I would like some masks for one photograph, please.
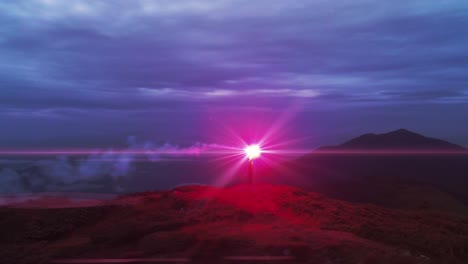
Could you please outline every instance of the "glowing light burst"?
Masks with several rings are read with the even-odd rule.
[[[216,172],[216,178],[212,184],[216,186],[224,186],[235,181],[245,175],[247,161],[257,160],[255,166],[258,173],[257,177],[261,181],[265,174],[271,180],[270,173],[262,173],[266,169],[282,175],[286,174],[291,168],[282,165],[284,160],[306,153],[310,153],[313,150],[298,150],[292,148],[298,143],[303,143],[303,139],[297,139],[291,138],[291,126],[287,125],[297,111],[297,107],[287,108],[282,114],[272,116],[271,121],[268,116],[264,119],[248,118],[242,118],[242,122],[238,124],[227,117],[225,122],[229,122],[229,126],[222,122],[220,126],[215,127],[211,131],[217,130],[213,141],[217,144],[205,144],[182,148],[176,146],[171,148],[159,147],[152,149],[113,149],[109,150],[91,149],[72,149],[68,148],[54,149],[29,149],[16,150],[0,149],[0,156],[62,156],[87,156],[87,160],[94,159],[101,161],[105,159],[109,161],[120,159],[124,154],[131,157],[132,161],[151,162],[161,161],[167,158],[174,162],[178,157],[182,161],[188,159],[192,156],[201,158],[201,162],[208,161],[211,169]]]
[[[250,145],[245,148],[244,151],[248,159],[251,160],[255,159],[261,156],[262,151],[261,147],[257,144],[253,144],[255,145]]]

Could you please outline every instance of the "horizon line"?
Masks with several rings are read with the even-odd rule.
[[[147,156],[156,155],[179,156],[223,155],[239,153],[237,150],[206,150],[208,149],[198,150],[175,149],[167,150],[142,150],[144,149],[128,150],[123,149],[111,150],[81,149],[54,149],[50,150],[38,149],[32,150],[0,150],[0,156],[51,156],[66,155],[73,156],[96,155],[107,155],[111,156],[118,155],[126,155]],[[346,154],[351,155],[370,155],[374,154],[379,155],[452,155],[468,154],[468,149],[456,149],[452,150],[448,149],[393,149],[389,148],[381,149],[353,149],[331,150],[325,150],[318,148],[316,149],[288,149],[280,150],[266,149],[262,150],[262,153],[276,155],[297,155],[318,154],[331,155],[335,154],[340,155]]]

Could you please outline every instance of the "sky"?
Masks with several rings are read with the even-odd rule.
[[[49,148],[122,146],[132,138],[164,144],[223,143],[226,131],[241,135],[269,133],[273,128],[285,138],[301,139],[306,147],[335,144],[367,132],[383,132],[403,128],[468,146],[468,2],[456,0],[439,1],[419,0],[372,1],[368,0],[337,1],[230,0],[210,1],[176,0],[89,1],[79,0],[19,0],[0,2],[0,148]]]

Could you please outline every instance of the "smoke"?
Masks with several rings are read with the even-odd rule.
[[[2,193],[6,193],[15,192],[15,193],[24,191],[21,181],[20,177],[16,171],[10,168],[5,168],[0,170],[0,192]]]
[[[167,143],[159,146],[151,142],[138,142],[135,137],[130,137],[127,141],[127,148],[123,151],[110,149],[98,151],[94,154],[85,156],[70,156],[64,155],[53,158],[34,161],[24,161],[20,163],[13,161],[9,164],[4,161],[0,166],[0,193],[43,192],[61,192],[66,191],[89,192],[125,192],[125,182],[131,180],[131,176],[136,170],[136,161],[141,159],[152,162],[159,162],[167,158],[175,159],[187,156],[196,156],[215,148],[220,148],[220,145],[197,143],[188,147],[181,147]]]

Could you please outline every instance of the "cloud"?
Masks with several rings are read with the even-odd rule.
[[[85,116],[102,118],[91,125],[98,131],[103,131],[95,142],[101,142],[117,132],[110,129],[109,123],[126,123],[119,128],[122,134],[130,135],[156,120],[164,120],[162,127],[172,127],[175,133],[182,133],[177,127],[182,111],[188,115],[208,109],[283,109],[296,100],[302,100],[306,111],[321,105],[329,111],[347,106],[349,111],[358,111],[360,107],[381,104],[435,104],[454,105],[466,103],[467,86],[468,28],[464,26],[468,19],[468,2],[459,1],[401,0],[386,2],[370,0],[304,1],[261,0],[257,1],[237,0],[206,1],[184,0],[87,1],[20,0],[0,2],[0,118],[10,132],[4,141],[26,142],[20,135],[44,122],[50,122],[59,135],[68,134],[67,127],[85,127]],[[133,127],[135,119],[142,120],[139,128]],[[80,136],[76,131],[71,137],[76,139]]]
[[[157,89],[145,88],[139,88],[139,90],[142,94],[158,98],[183,98],[187,100],[194,100],[198,99],[205,100],[211,99],[233,97],[237,98],[242,97],[258,96],[267,97],[299,97],[310,98],[319,96],[319,91],[312,89],[249,89],[245,90],[225,89],[217,89],[201,91],[180,90],[168,88]]]
[[[111,4],[105,1],[60,1],[21,1],[0,4],[0,11],[7,25],[0,46],[0,53],[9,58],[8,63],[0,63],[0,69],[8,74],[0,78],[0,83],[16,91],[7,93],[0,91],[9,102],[27,107],[36,104],[44,107],[55,101],[71,106],[86,108],[93,104],[118,108],[128,99],[134,105],[152,105],[146,98],[131,95],[143,87],[151,87],[151,94],[171,100],[185,99],[189,96],[219,98],[232,97],[251,89],[252,94],[267,97],[275,93],[262,91],[291,89],[287,96],[316,98],[313,93],[324,95],[337,92],[351,96],[373,90],[408,89],[422,91],[444,88],[429,87],[438,85],[464,92],[466,80],[464,57],[468,57],[468,49],[462,44],[468,35],[460,25],[467,19],[463,12],[468,6],[455,2],[417,1],[387,4],[370,1],[342,1],[335,3],[309,1],[293,4],[276,1],[259,1],[247,4],[243,1],[221,1],[214,3],[203,1],[116,1]],[[113,20],[107,19],[112,14]]]

